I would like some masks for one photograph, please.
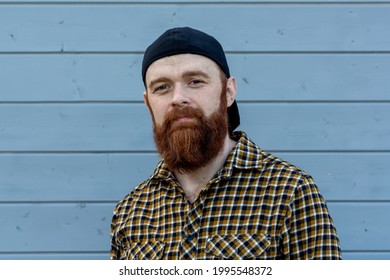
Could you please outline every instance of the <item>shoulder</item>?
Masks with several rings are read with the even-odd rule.
[[[283,193],[289,197],[289,205],[295,209],[302,209],[306,207],[312,207],[320,211],[319,209],[325,209],[324,212],[327,212],[326,202],[312,176],[300,168],[287,161],[267,152],[263,152],[264,156],[263,173],[270,174],[270,180],[277,182],[279,191],[283,190]]]
[[[265,151],[261,151],[262,157],[262,167],[263,171],[266,171],[274,173],[278,173],[282,175],[289,175],[290,177],[302,180],[310,179],[311,180],[312,178],[308,173],[299,167],[288,161],[274,154]]]
[[[284,159],[279,156],[263,150],[256,144],[243,132],[239,132],[239,137],[234,159],[234,167],[241,170],[242,174],[250,174],[250,176],[254,176],[262,182],[261,185],[280,191],[292,197],[299,189],[312,188],[316,191],[318,191],[313,179],[306,171]]]
[[[256,144],[243,132],[239,132],[235,135],[239,137],[238,139],[234,157],[235,163],[235,167],[242,168],[252,168],[257,169],[264,175],[275,176],[280,175],[278,176],[300,179],[311,179],[311,176],[302,169],[293,164],[286,160],[276,155],[269,152],[263,150]]]
[[[136,186],[131,190],[131,192],[126,195],[119,201],[114,209],[114,216],[128,215],[131,210],[137,202],[141,197],[149,192],[152,187],[154,179],[153,175],[147,179],[143,182]]]
[[[171,174],[164,162],[160,161],[157,165],[152,175],[143,182],[134,187],[131,192],[124,196],[117,204],[114,211],[114,215],[117,212],[123,211],[123,209],[128,210],[143,196],[150,194],[150,192],[155,192],[158,184],[162,179],[168,178]]]
[[[318,189],[314,181],[313,177],[301,168],[271,153],[262,151],[263,156],[262,173],[265,174],[269,174],[269,176],[278,181],[280,185],[284,185],[293,188],[294,192],[301,191],[310,190],[318,192]]]

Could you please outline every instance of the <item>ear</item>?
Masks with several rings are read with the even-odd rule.
[[[147,107],[151,113],[151,109],[148,97],[147,91],[144,91],[143,96],[144,102]]]
[[[227,81],[226,92],[227,103],[227,107],[230,107],[234,101],[235,99],[237,89],[236,80],[234,77],[230,77]]]
[[[153,112],[151,107],[150,104],[148,97],[148,95],[147,91],[144,91],[143,96],[145,105],[146,105],[151,115],[152,119],[152,120],[155,124],[155,120]]]

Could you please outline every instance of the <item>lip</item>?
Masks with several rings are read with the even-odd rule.
[[[180,117],[182,118],[178,118],[176,121],[180,123],[185,123],[186,122],[193,121],[193,118],[187,117]]]

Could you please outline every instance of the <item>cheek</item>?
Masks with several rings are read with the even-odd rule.
[[[148,100],[147,106],[151,115],[153,122],[157,124],[157,125],[161,125],[162,124],[164,120],[164,116],[166,111],[166,105],[165,107],[163,103],[157,101],[150,98]]]
[[[208,101],[203,104],[203,110],[206,117],[208,117],[214,113],[215,112],[219,110],[221,102],[221,98],[219,95],[218,98],[214,98],[211,100],[206,100]]]
[[[163,126],[164,120],[164,114],[158,114],[156,115],[155,116],[155,122],[156,124],[161,126],[162,124]]]

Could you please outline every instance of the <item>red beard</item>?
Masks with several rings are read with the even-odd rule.
[[[161,126],[157,126],[154,122],[154,139],[159,153],[171,170],[185,173],[203,167],[221,152],[228,132],[227,109],[225,90],[223,90],[221,96],[220,106],[218,110],[207,117],[203,114],[202,110],[187,106],[180,108],[175,108],[166,114],[164,122]],[[183,117],[192,119],[184,122],[177,121]]]

